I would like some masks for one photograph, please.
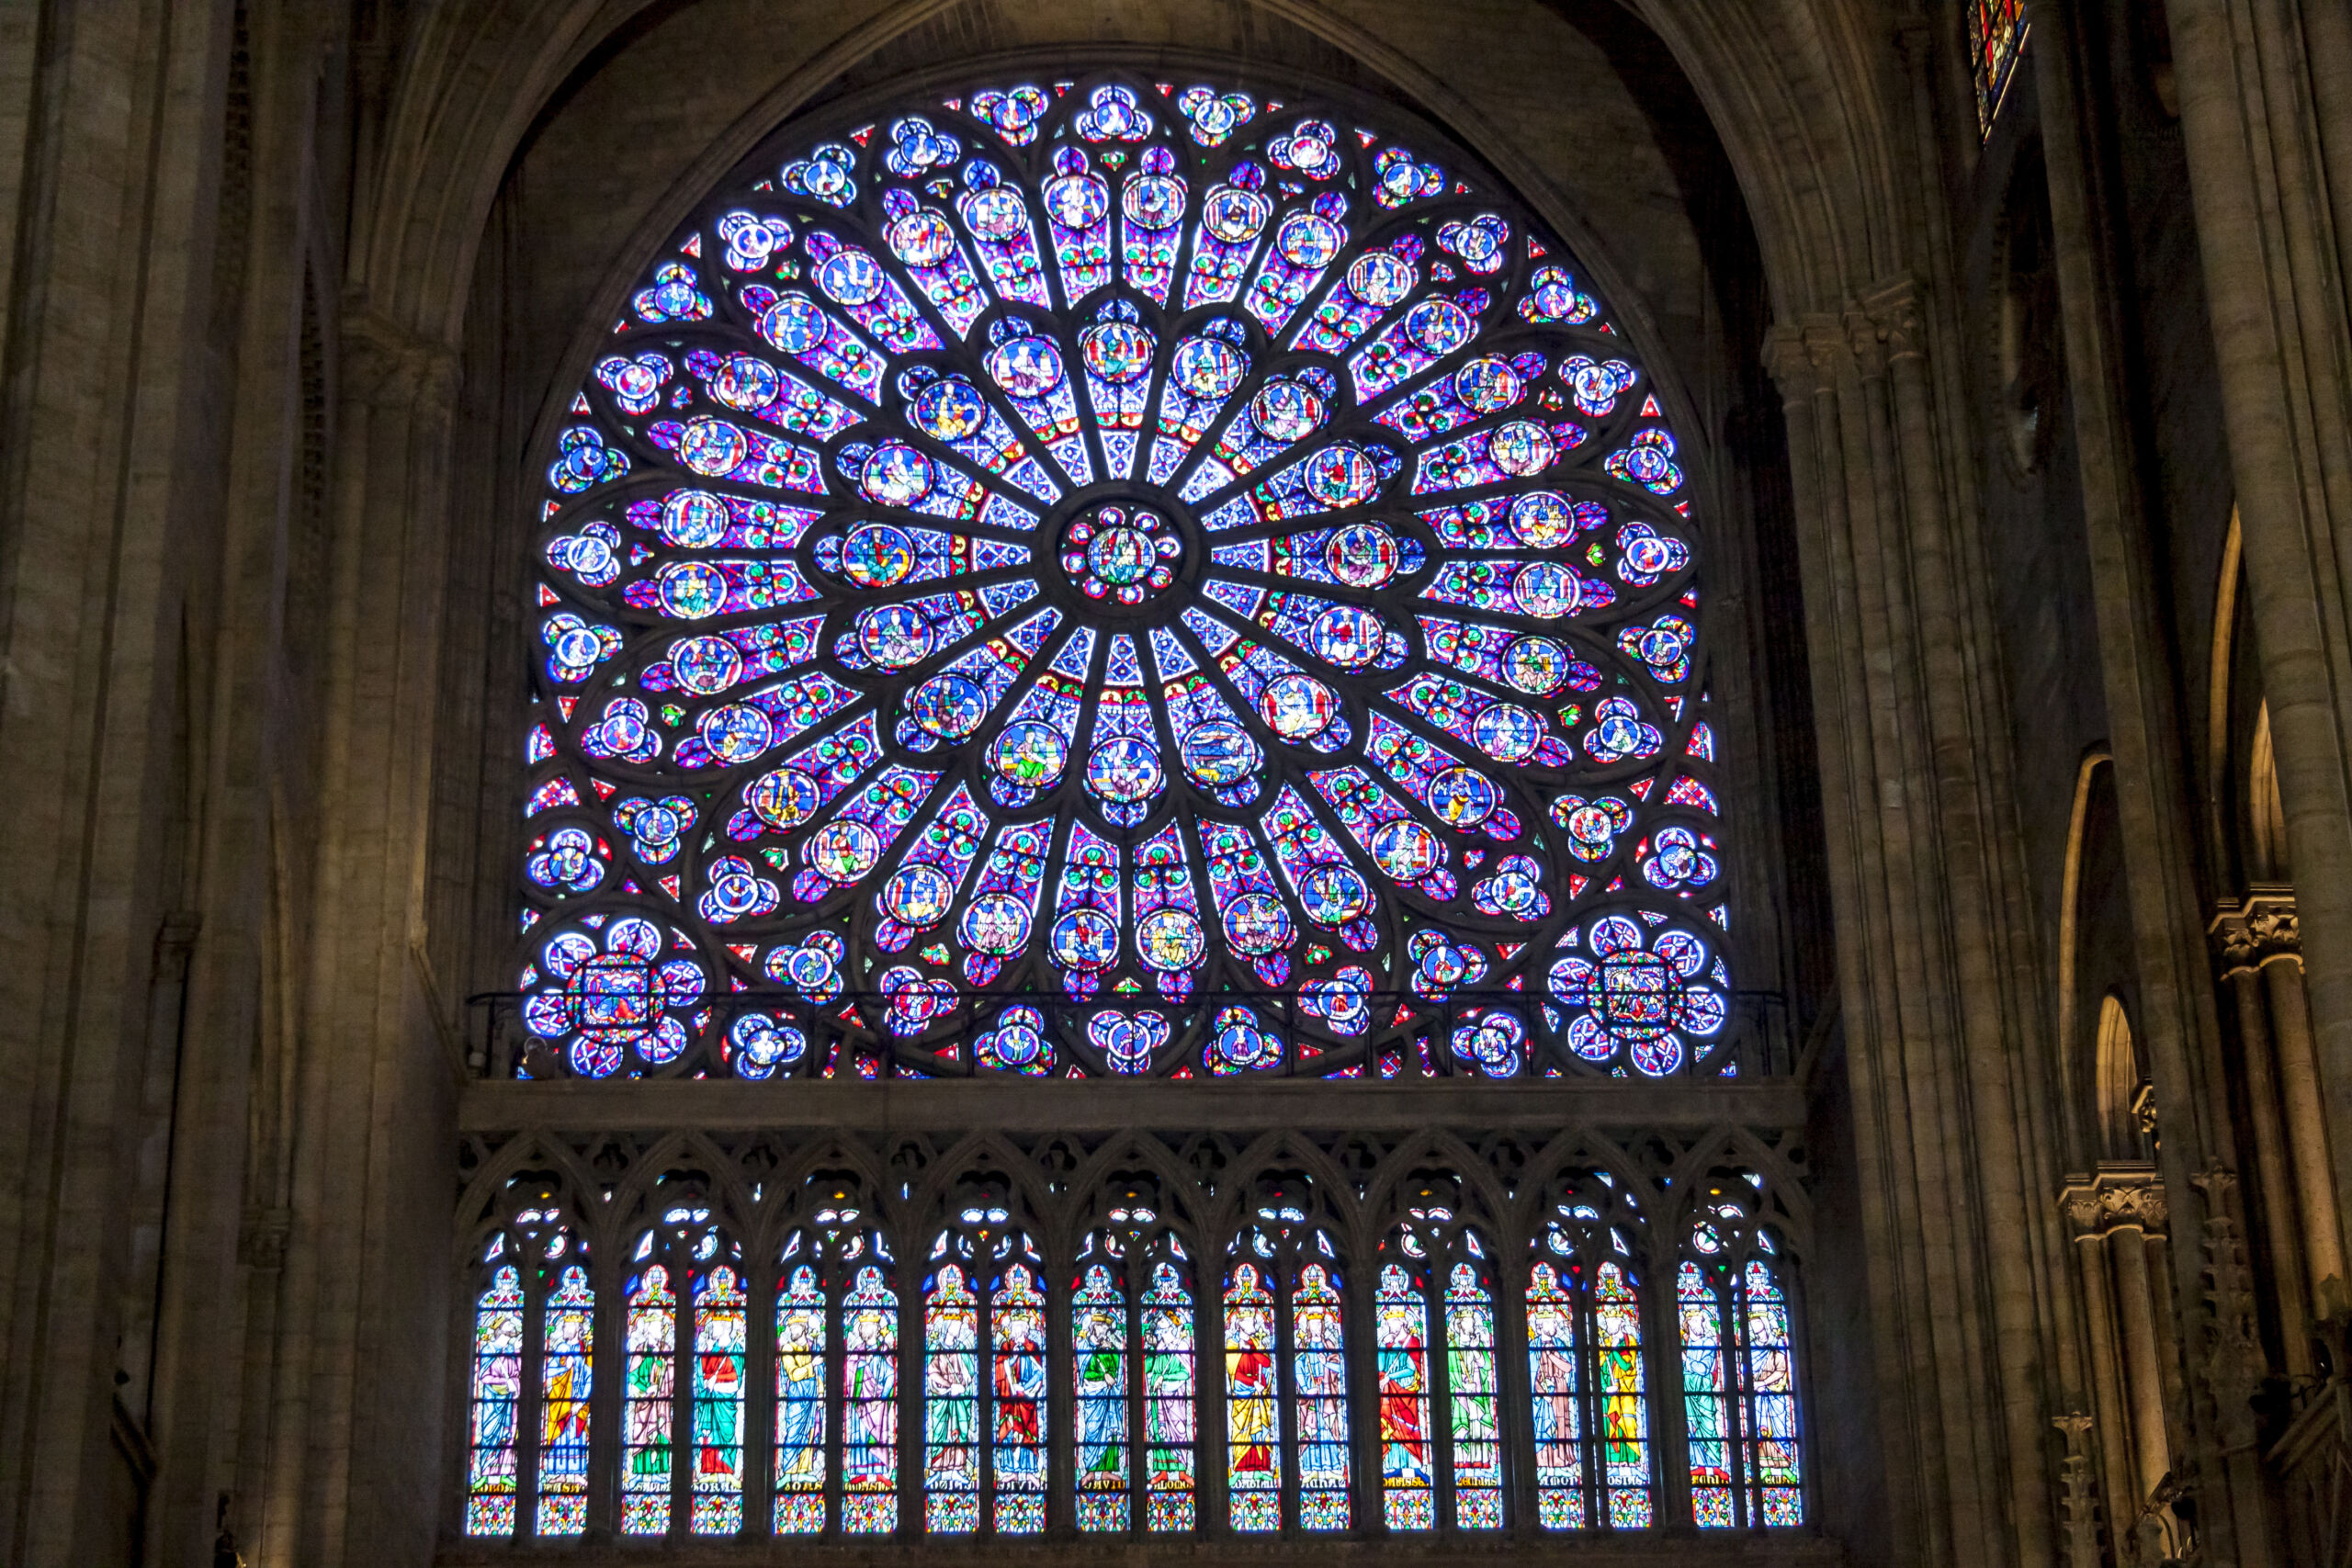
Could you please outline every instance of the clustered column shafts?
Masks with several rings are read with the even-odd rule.
[[[2147,1165],[2114,1164],[2072,1180],[2058,1201],[2074,1235],[2087,1333],[2093,1348],[2089,1367],[2095,1418],[2090,1430],[2100,1472],[2106,1517],[2118,1540],[2129,1535],[2143,1515],[2163,1510],[2151,1502],[2177,1463],[2170,1411],[2175,1393],[2165,1370],[2175,1347],[2168,1326],[2177,1308],[2165,1271],[2168,1207],[2163,1179]]]
[[[1849,1035],[1854,1060],[1866,1224],[1894,1258],[1877,1289],[1881,1312],[1918,1325],[1934,1352],[1906,1359],[1891,1346],[1880,1369],[1909,1463],[1935,1495],[1905,1499],[1921,1556],[2050,1564],[2058,1535],[2045,1389],[2052,1353],[2040,1301],[2064,1287],[2060,1256],[2041,1256],[2032,1226],[1989,1222],[2007,1199],[2023,1212],[2040,1123],[2012,1066],[2030,1058],[2022,1006],[2004,984],[2015,862],[1998,825],[1996,684],[1973,663],[1991,639],[1983,604],[1960,586],[1966,536],[1943,470],[1941,424],[1926,364],[1931,303],[1911,278],[1894,278],[1838,316],[1811,315],[1774,330],[1765,357],[1784,396],[1805,576],[1825,596],[1807,615],[1825,767],[1824,794]],[[1994,1391],[1939,1377],[1936,1368],[1967,1362],[1997,1370]]]
[[[2080,13],[2063,6],[2043,13],[2031,52],[2037,87],[2068,389],[2120,829],[2134,851],[2124,858],[2141,1027],[2165,1133],[2154,1158],[2175,1189],[2184,1239],[2164,1313],[2152,1312],[2143,1250],[2114,1247],[2126,1358],[2154,1356],[2157,1318],[2171,1318],[2170,1300],[2192,1301],[2208,1225],[2235,1232],[2237,1213],[2199,1209],[2185,1184],[2191,1170],[2232,1168],[2237,1163],[2214,1003],[2203,960],[2188,937],[2199,919],[2189,798],[2177,751],[2178,702],[2165,637],[2152,501],[2139,479],[2146,465],[2132,389],[2123,304],[2117,292],[2122,239],[2112,228],[2116,202],[2105,185],[2107,129],[2098,120],[2092,81],[2096,49]],[[2187,1423],[2184,1467],[2215,1477],[2199,1524],[2210,1549],[2252,1564],[2267,1561],[2266,1515],[2244,1456],[2232,1457],[2219,1429],[2255,1389],[2235,1359],[2199,1355],[2200,1408],[2214,1414]],[[2154,1366],[2133,1365],[2131,1387],[2155,1405],[2132,1408],[2129,1431],[2142,1472],[2131,1515],[2109,1518],[2120,1543],[2165,1467],[2146,1474],[2152,1451],[2161,1453],[2165,1389]],[[2206,1314],[2188,1314],[2194,1338],[2214,1341],[2222,1329]],[[2199,1186],[2210,1201],[2234,1201],[2234,1184]],[[2120,1428],[2103,1435],[2111,1448],[2125,1440]]]

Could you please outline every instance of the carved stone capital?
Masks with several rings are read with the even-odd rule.
[[[2168,1213],[2165,1186],[2152,1166],[2111,1165],[2100,1167],[2095,1175],[2073,1178],[2059,1196],[2059,1207],[2075,1238],[2100,1236],[2120,1230],[2136,1229],[2153,1235],[2165,1234]]]
[[[1804,347],[1802,332],[1793,326],[1780,324],[1768,329],[1758,354],[1764,368],[1780,388],[1784,404],[1803,401],[1819,389]]]
[[[1797,322],[1776,325],[1767,335],[1762,351],[1763,365],[1780,387],[1784,404],[1800,404],[1834,389],[1837,372],[1843,356],[1843,346],[1827,317],[1807,317]]]
[[[290,1231],[291,1211],[283,1208],[248,1209],[242,1217],[238,1239],[239,1262],[248,1267],[269,1269],[283,1268]]]
[[[1877,321],[1866,309],[1857,307],[1849,310],[1842,319],[1848,350],[1863,378],[1867,380],[1883,376],[1886,367],[1886,358],[1881,328]]]
[[[372,310],[347,308],[342,322],[341,367],[345,389],[352,396],[374,408],[407,408],[434,413],[446,412],[453,401],[458,379],[458,359],[455,348],[412,333]]]
[[[1920,288],[1916,279],[1907,276],[1894,279],[1862,295],[1860,305],[1875,327],[1877,339],[1889,361],[1925,353],[1920,318]]]
[[[2224,978],[2242,970],[2255,970],[2271,957],[2300,954],[2299,923],[2291,888],[2255,887],[2239,902],[2221,906],[2209,926],[2209,934]]]

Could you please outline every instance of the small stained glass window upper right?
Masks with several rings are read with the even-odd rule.
[[[2029,22],[2024,0],[1969,0],[1969,39],[1981,135],[1987,137],[2006,97],[2029,34]]]

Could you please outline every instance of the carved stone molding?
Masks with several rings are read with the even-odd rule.
[[[2258,1436],[2253,1400],[2269,1370],[2257,1334],[2252,1274],[2234,1215],[2237,1177],[2217,1163],[2190,1179],[2205,1200],[2202,1243],[2206,1303],[2201,1366],[2214,1404],[2221,1446],[2225,1452],[2253,1447]]]
[[[2111,1165],[2100,1167],[2094,1175],[2074,1177],[2060,1193],[2058,1202],[2075,1237],[2103,1235],[2122,1229],[2137,1229],[2152,1235],[2165,1235],[2167,1219],[2166,1193],[2162,1181],[2152,1165]]]
[[[2068,1568],[2096,1568],[2099,1562],[2098,1525],[2088,1438],[2095,1424],[2093,1416],[2077,1411],[2052,1417],[2052,1426],[2065,1435],[2065,1452],[2061,1463],[2060,1510],[2066,1545]]]
[[[2270,958],[2285,955],[2300,956],[2300,935],[2295,897],[2290,889],[2256,887],[2239,904],[2221,906],[2209,926],[2209,936],[2221,964],[2223,979],[2238,972],[2255,970]]]

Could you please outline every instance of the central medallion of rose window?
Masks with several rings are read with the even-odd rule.
[[[1073,521],[1063,533],[1061,568],[1087,597],[1139,606],[1172,584],[1182,547],[1176,531],[1157,513],[1142,506],[1105,505]]]

